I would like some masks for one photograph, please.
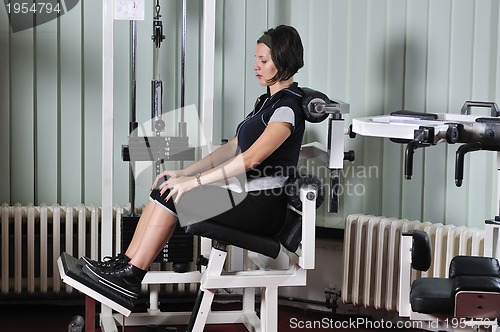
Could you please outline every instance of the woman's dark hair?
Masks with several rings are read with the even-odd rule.
[[[292,77],[304,64],[303,55],[304,51],[301,39],[296,29],[290,26],[280,25],[266,31],[262,37],[258,41],[257,43],[266,41],[270,39],[271,58],[277,69],[277,74],[268,82],[273,83],[286,80]],[[269,44],[267,41],[265,45]]]

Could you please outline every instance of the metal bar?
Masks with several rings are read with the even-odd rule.
[[[102,175],[101,182],[102,215],[101,230],[101,238],[106,239],[111,239],[113,235],[112,231],[113,213],[113,162],[114,154],[113,147],[114,143],[113,136],[114,126],[113,99],[114,81],[113,83],[114,69],[114,51],[113,47],[114,43],[114,0],[103,0],[102,49],[102,138],[102,158],[101,171]],[[112,241],[101,241],[101,258],[112,254]],[[112,312],[110,308],[103,306],[101,312],[101,317],[111,316]]]
[[[131,65],[130,88],[130,121],[131,125],[129,129],[129,135],[133,135],[133,130],[138,126],[135,125],[136,121],[137,108],[136,110],[137,102],[137,89],[136,74],[137,52],[137,23],[134,19],[130,22],[131,40],[131,44],[130,61]],[[129,177],[129,201],[131,206],[130,213],[135,215],[135,180],[134,176],[135,166],[135,162],[132,160],[130,160]]]
[[[185,71],[186,53],[187,31],[187,1],[183,0],[182,5],[182,28],[181,63],[181,94],[180,98],[181,102],[180,107],[181,105],[181,122],[184,122],[184,112],[182,109],[185,105]]]
[[[202,70],[201,108],[200,112],[201,124],[201,128],[200,137],[205,137],[207,143],[206,148],[202,150],[202,156],[210,154],[210,147],[213,146],[213,111],[214,107],[213,102],[214,96],[215,52],[216,0],[205,0],[203,3],[203,33],[202,64],[201,62]],[[211,240],[204,238],[200,239],[200,251],[201,255],[208,256],[211,249]]]

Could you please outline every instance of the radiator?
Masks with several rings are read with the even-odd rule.
[[[66,252],[71,255],[77,257],[84,255],[94,258],[100,257],[100,239],[99,232],[101,211],[99,207],[82,205],[74,206],[29,206],[16,205],[11,207],[5,204],[0,207],[1,229],[0,238],[1,282],[0,286],[2,295],[20,295],[68,294],[73,293],[73,289],[61,282],[56,261],[62,252]],[[129,213],[127,208],[115,207],[113,212],[113,223],[114,239],[110,239],[113,243],[113,255],[121,251],[122,216]],[[196,285],[180,285],[176,287],[164,287],[168,290],[173,291],[185,290],[190,291],[196,290]],[[153,269],[171,269],[171,263],[154,264]],[[191,258],[189,268],[197,269]]]
[[[1,294],[22,294],[72,292],[72,288],[61,283],[56,261],[60,254],[65,251],[71,255],[78,256],[85,255],[98,258],[100,245],[98,234],[100,219],[100,208],[92,206],[44,206],[21,205],[9,206],[4,204],[0,209],[1,227]],[[115,219],[120,220],[124,209],[119,207],[114,210]]]
[[[392,311],[398,310],[398,295],[399,259],[400,237],[402,232],[409,232],[415,229],[426,231],[430,236],[432,251],[432,264],[427,272],[413,272],[412,278],[427,277],[447,277],[449,264],[452,258],[457,255],[465,255],[480,256],[484,254],[484,231],[475,228],[459,227],[451,225],[435,224],[413,220],[390,218],[379,216],[356,214],[347,216],[345,227],[344,240],[342,302],[361,306]]]

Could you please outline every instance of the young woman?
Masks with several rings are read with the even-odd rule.
[[[83,256],[80,260],[84,271],[90,278],[115,290],[128,297],[137,298],[143,278],[148,268],[172,235],[178,221],[183,225],[207,219],[239,229],[258,234],[275,234],[284,222],[287,202],[284,191],[278,189],[283,187],[289,173],[297,164],[305,126],[300,102],[303,93],[292,77],[303,65],[303,46],[299,34],[293,27],[281,25],[267,31],[258,39],[255,51],[255,64],[253,69],[260,84],[267,87],[267,93],[258,98],[253,111],[238,125],[234,138],[204,158],[182,170],[166,170],[156,178],[150,198],[141,216],[132,240],[125,253],[102,262],[93,261]],[[243,190],[229,191],[230,203],[213,209],[213,202],[204,198],[228,196],[228,189],[215,185],[241,175],[247,179]]]

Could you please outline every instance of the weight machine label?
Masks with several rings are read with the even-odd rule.
[[[144,0],[115,0],[115,20],[144,20],[145,12]]]

